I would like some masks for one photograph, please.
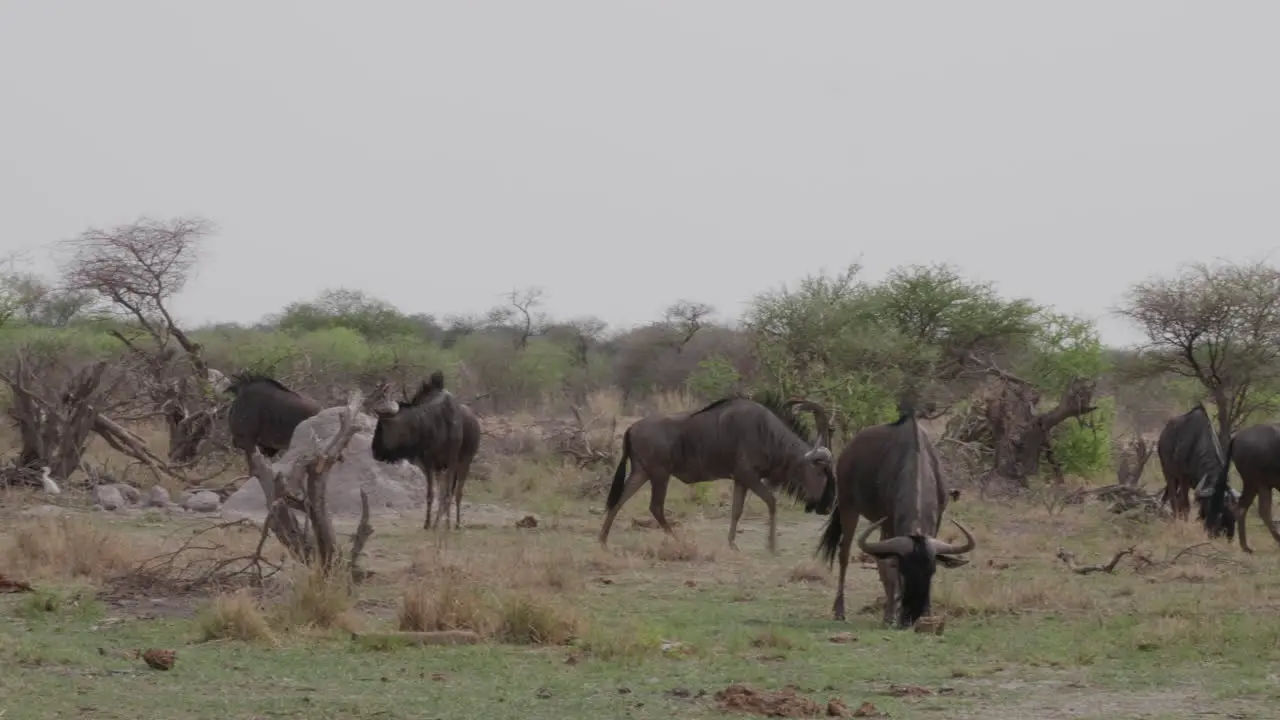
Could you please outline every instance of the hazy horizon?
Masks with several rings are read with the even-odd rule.
[[[1267,35],[1280,19],[1280,6],[1255,1],[1220,5],[1163,0],[1059,5],[996,2],[911,6],[840,3],[695,2],[381,3],[294,2],[179,5],[152,0],[0,3],[0,72],[11,111],[0,117],[0,191],[8,202],[0,223],[0,253],[31,250],[40,272],[52,273],[46,247],[90,227],[198,213],[218,224],[197,274],[174,305],[184,323],[253,322],[331,287],[363,290],[409,313],[481,313],[512,289],[541,286],[552,317],[596,315],[617,329],[650,322],[681,297],[713,304],[720,318],[739,317],[751,296],[860,259],[872,280],[901,265],[947,262],[1010,297],[1023,297],[1096,320],[1105,343],[1128,346],[1138,335],[1110,312],[1131,283],[1193,261],[1274,259],[1280,212],[1271,202],[1280,188],[1280,98],[1266,92],[1280,49]]]

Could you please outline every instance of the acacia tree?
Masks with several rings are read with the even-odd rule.
[[[199,347],[176,323],[169,306],[174,296],[183,289],[196,264],[202,240],[215,229],[208,220],[198,217],[181,217],[168,220],[157,220],[144,217],[133,223],[105,229],[91,228],[62,244],[66,254],[61,267],[65,286],[72,291],[89,293],[125,320],[124,330],[111,330],[141,366],[139,377],[154,411],[165,416],[169,433],[169,461],[186,463],[197,457],[201,445],[212,430],[215,409],[209,384],[210,374]]]
[[[509,333],[516,351],[527,349],[530,338],[545,334],[549,323],[546,313],[541,310],[544,293],[542,289],[537,287],[530,287],[522,291],[514,289],[505,295],[506,303],[492,308],[487,315],[487,323],[490,328],[504,331]]]
[[[1232,434],[1252,416],[1266,416],[1280,410],[1280,284],[1280,271],[1260,261],[1242,264],[1191,264],[1175,277],[1152,279],[1134,284],[1115,313],[1129,320],[1146,336],[1131,371],[1141,377],[1172,375],[1197,381],[1216,409],[1219,437],[1225,448]]]
[[[846,438],[864,426],[891,420],[904,401],[929,415],[939,415],[986,386],[978,418],[982,426],[982,443],[1001,475],[1023,482],[1037,472],[1041,455],[1049,451],[1051,433],[1066,419],[1093,412],[1091,378],[1045,378],[1053,392],[1065,392],[1056,407],[1046,411],[1038,409],[1041,383],[1013,374],[1053,344],[1044,342],[1049,313],[1027,300],[1001,298],[990,284],[967,280],[949,266],[914,266],[895,270],[882,283],[868,284],[859,279],[860,266],[853,264],[837,275],[806,277],[795,291],[783,290],[757,296],[747,315],[747,324],[754,336],[757,354],[770,384],[785,394],[823,398],[837,408],[837,423]]]
[[[681,299],[664,310],[662,325],[671,330],[671,340],[677,353],[681,353],[697,334],[702,329],[706,326],[707,320],[714,312],[714,307],[705,303]]]

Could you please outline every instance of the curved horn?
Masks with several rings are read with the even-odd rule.
[[[950,521],[956,525],[965,536],[965,541],[963,545],[958,546],[938,540],[935,538],[930,538],[928,542],[935,554],[941,554],[956,555],[971,552],[976,546],[976,541],[973,536],[961,523],[954,519]]]
[[[829,464],[832,460],[832,454],[829,448],[821,445],[818,445],[805,454],[806,460],[811,461],[821,462]]]
[[[829,417],[825,409],[816,402],[805,399],[794,399],[786,402],[785,407],[795,407],[812,412],[814,416],[818,434],[815,446],[822,445],[830,445],[830,432]]]
[[[874,523],[864,530],[857,538],[857,544],[860,550],[870,555],[881,555],[890,554],[901,555],[911,550],[911,542],[909,538],[901,537],[896,537],[872,543],[867,543],[867,538],[871,532],[880,526],[888,517],[885,517]]]

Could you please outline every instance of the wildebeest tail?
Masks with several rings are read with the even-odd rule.
[[[606,502],[606,509],[611,510],[617,506],[622,496],[626,478],[626,468],[630,450],[630,428],[624,432],[622,447],[622,452]]]
[[[816,554],[820,555],[829,567],[833,565],[842,540],[843,532],[838,506],[833,508],[825,527]]]

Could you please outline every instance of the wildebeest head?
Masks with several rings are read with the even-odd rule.
[[[885,601],[898,603],[898,622],[901,627],[911,627],[929,608],[932,580],[939,562],[950,569],[967,564],[967,559],[952,557],[974,550],[977,541],[959,521],[951,520],[965,536],[965,542],[960,545],[945,542],[932,537],[917,535],[893,537],[876,542],[867,542],[868,535],[888,518],[882,518],[861,533],[857,539],[858,547],[864,552],[882,560],[896,559],[895,566],[889,571],[897,574],[897,597]]]
[[[830,433],[829,418],[824,408],[815,402],[807,400],[790,400],[784,406],[813,412],[817,429],[817,437],[812,447],[803,457],[803,461],[790,469],[786,482],[793,487],[800,488],[805,500],[805,512],[826,515],[831,514],[835,501],[835,479],[833,471],[833,455],[828,446]]]
[[[380,418],[393,417],[399,410],[399,403],[393,396],[391,385],[386,380],[377,384],[368,399],[368,407],[370,411]]]
[[[413,398],[403,397],[399,401],[394,398],[391,386],[388,382],[384,381],[378,383],[369,397],[368,409],[380,418],[388,418],[397,415],[402,406],[415,406],[436,393],[444,390],[444,382],[443,373],[437,370],[430,375],[427,381],[423,382],[419,389]]]

